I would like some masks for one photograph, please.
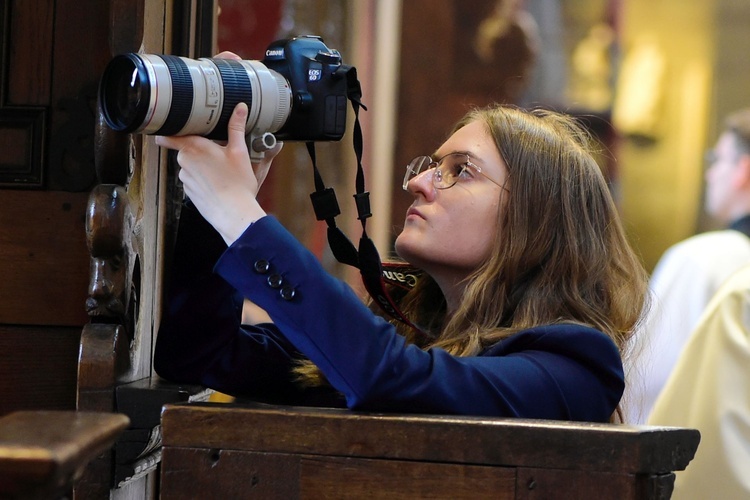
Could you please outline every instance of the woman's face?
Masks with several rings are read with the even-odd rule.
[[[474,121],[455,132],[433,155],[433,159],[439,159],[450,153],[467,153],[474,164],[481,168],[481,174],[470,168],[466,169],[456,184],[447,189],[436,189],[433,184],[434,169],[424,171],[409,181],[408,190],[415,198],[407,213],[403,230],[397,238],[395,244],[396,251],[400,257],[437,278],[441,275],[461,279],[473,271],[490,255],[498,227],[498,218],[507,174],[507,169],[497,149],[493,139],[482,122]]]

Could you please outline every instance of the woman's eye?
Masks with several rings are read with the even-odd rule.
[[[473,177],[473,173],[469,167],[467,163],[460,163],[455,166],[453,170],[456,177],[469,178]]]

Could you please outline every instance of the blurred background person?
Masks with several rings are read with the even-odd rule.
[[[750,262],[750,107],[729,115],[714,148],[707,153],[705,209],[709,215],[726,225],[726,229],[707,232],[693,236],[670,247],[656,265],[649,284],[654,297],[651,309],[643,324],[629,372],[630,388],[626,403],[626,421],[633,423],[645,423],[658,396],[675,365],[691,333],[711,298],[730,275]]]
[[[750,499],[750,320],[750,266],[745,266],[730,277],[711,300],[705,312],[701,317],[655,404],[647,424],[695,428],[701,432],[701,442],[694,458],[685,471],[677,471],[673,499]]]

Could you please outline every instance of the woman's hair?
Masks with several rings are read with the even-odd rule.
[[[545,110],[526,111],[514,107],[499,105],[470,111],[456,126],[454,131],[472,122],[483,122],[493,139],[508,170],[507,195],[499,212],[493,253],[467,278],[464,294],[457,310],[448,316],[440,288],[425,274],[400,303],[402,311],[428,334],[420,335],[401,325],[396,325],[403,335],[423,348],[438,346],[457,356],[473,355],[490,345],[523,329],[545,324],[571,322],[594,327],[609,336],[623,353],[647,302],[647,274],[628,242],[607,182],[590,152],[590,137],[572,117]]]
[[[453,315],[435,318],[436,284],[426,276],[402,301],[402,310],[435,336],[426,345],[440,347],[456,355],[473,355],[491,344],[520,330],[542,324],[573,322],[597,328],[612,338],[621,351],[634,331],[647,300],[647,274],[628,242],[608,185],[598,165],[590,153],[590,137],[572,117],[545,110],[525,111],[506,105],[472,110],[457,124],[454,131],[475,120],[484,123],[508,169],[507,201],[501,210],[492,255],[468,278],[462,301]]]

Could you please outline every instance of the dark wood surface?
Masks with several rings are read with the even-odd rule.
[[[129,420],[123,414],[110,413],[53,411],[36,411],[32,412],[14,412],[0,419],[0,498],[56,498],[68,491],[90,461],[113,445],[120,433],[128,426]]]
[[[89,269],[84,227],[87,192],[94,182],[92,137],[94,130],[92,103],[100,73],[109,57],[107,26],[108,2],[97,0],[4,0],[0,4],[0,61],[2,65],[0,83],[0,277],[0,358],[1,415],[17,410],[45,409],[50,410],[75,410],[76,363],[81,327],[87,320],[85,305]]]
[[[85,303],[88,274],[88,257],[84,229],[84,219],[87,194],[37,191],[23,191],[3,190],[0,195],[0,276],[4,277],[0,290],[4,299],[0,302],[0,324],[66,326],[79,326],[86,321]]]
[[[0,403],[0,416],[19,410],[75,410],[76,373],[77,369],[76,363],[79,346],[80,329],[71,327],[16,326],[0,324]]]
[[[690,429],[491,418],[353,413],[343,410],[244,405],[191,404],[167,406],[162,415],[163,444],[162,499],[179,498],[190,491],[207,492],[218,486],[220,495],[242,491],[298,497],[312,496],[360,498],[393,494],[410,498],[480,498],[484,495],[495,498],[542,498],[566,493],[581,498],[669,498],[675,471],[684,469],[694,455],[700,438],[698,431]]]

